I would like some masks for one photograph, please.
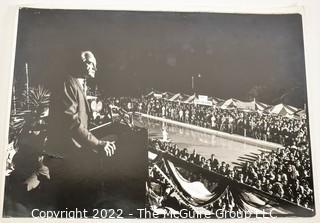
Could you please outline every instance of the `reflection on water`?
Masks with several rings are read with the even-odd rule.
[[[172,124],[143,117],[139,116],[135,116],[134,121],[135,125],[146,128],[148,129],[149,137],[161,139],[163,134],[161,132],[163,127],[167,127],[168,137],[181,148],[187,148],[188,151],[191,152],[195,149],[198,153],[207,158],[210,158],[211,154],[215,154],[218,159],[226,162],[232,165],[238,164],[242,162],[247,160],[254,159],[255,154],[259,154],[267,149],[258,146],[250,145],[240,142],[235,141],[228,139],[222,138],[216,135],[190,129]]]

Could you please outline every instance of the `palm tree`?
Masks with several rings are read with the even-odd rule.
[[[23,93],[25,97],[28,96],[29,98],[29,106],[28,105],[25,107],[28,107],[33,111],[31,112],[41,115],[45,109],[49,107],[50,97],[50,92],[42,86],[40,85],[36,86],[38,87],[31,87],[29,90],[28,95],[26,91]]]

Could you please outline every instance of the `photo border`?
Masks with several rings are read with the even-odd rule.
[[[3,74],[7,74],[1,82],[1,102],[5,109],[2,109],[0,115],[3,124],[0,132],[2,137],[0,142],[3,149],[1,152],[2,161],[0,169],[3,174],[5,170],[5,147],[8,143],[9,121],[10,116],[11,96],[16,46],[16,41],[18,25],[18,16],[19,8],[28,7],[36,8],[65,9],[114,10],[141,11],[186,12],[223,13],[252,14],[289,14],[298,13],[302,16],[304,44],[304,48],[308,103],[308,108],[311,148],[313,168],[313,172],[316,213],[315,217],[308,218],[308,222],[316,222],[320,221],[318,212],[320,204],[319,199],[319,170],[316,166],[317,161],[320,161],[319,153],[317,148],[320,147],[319,138],[319,118],[317,112],[319,108],[319,102],[317,102],[317,96],[319,92],[316,83],[320,83],[317,73],[319,69],[317,62],[319,58],[316,50],[319,49],[319,43],[316,42],[319,37],[319,29],[315,29],[317,23],[320,19],[316,9],[317,1],[306,1],[291,0],[275,1],[269,0],[260,3],[250,0],[239,1],[235,0],[229,1],[164,1],[151,3],[147,1],[108,1],[103,4],[98,0],[90,4],[85,1],[73,1],[67,4],[59,3],[52,3],[48,0],[44,2],[29,0],[24,1],[24,5],[20,3],[21,1],[16,0],[3,4],[5,10],[1,11],[1,17],[5,17],[3,22],[5,32],[2,42],[0,46],[4,46],[4,53],[0,65]],[[105,219],[97,220],[86,219],[76,221],[72,219],[54,219],[50,220],[46,219],[14,218],[2,218],[4,193],[4,185],[5,175],[1,174],[0,183],[0,222],[81,222],[101,222]],[[278,222],[287,222],[290,220],[297,222],[304,222],[306,218],[294,218],[286,217],[275,220]],[[243,221],[256,222],[255,219],[238,219],[239,222]],[[275,221],[274,219],[259,219],[264,222]],[[121,221],[128,221],[131,219],[122,219]],[[153,218],[151,221],[160,221]],[[170,220],[161,219],[161,222]],[[189,218],[188,221],[196,221]]]

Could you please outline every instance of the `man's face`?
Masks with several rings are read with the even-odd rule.
[[[93,55],[87,56],[89,55],[84,55],[86,56],[82,57],[82,74],[83,74],[85,78],[93,78],[95,77],[96,67],[96,61]]]

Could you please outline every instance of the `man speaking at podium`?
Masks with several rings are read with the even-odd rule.
[[[71,210],[76,208],[81,209],[93,208],[95,197],[94,195],[97,191],[101,180],[99,174],[99,161],[102,157],[106,159],[114,155],[116,148],[114,142],[104,141],[98,139],[88,130],[88,126],[91,113],[90,107],[86,99],[86,80],[89,78],[94,78],[97,70],[97,66],[96,59],[93,53],[89,51],[82,51],[76,62],[76,69],[74,73],[66,77],[63,82],[58,84],[56,89],[51,93],[48,126],[48,141],[46,151],[50,158],[47,161],[51,178],[50,192],[57,201],[53,204],[54,208]]]

